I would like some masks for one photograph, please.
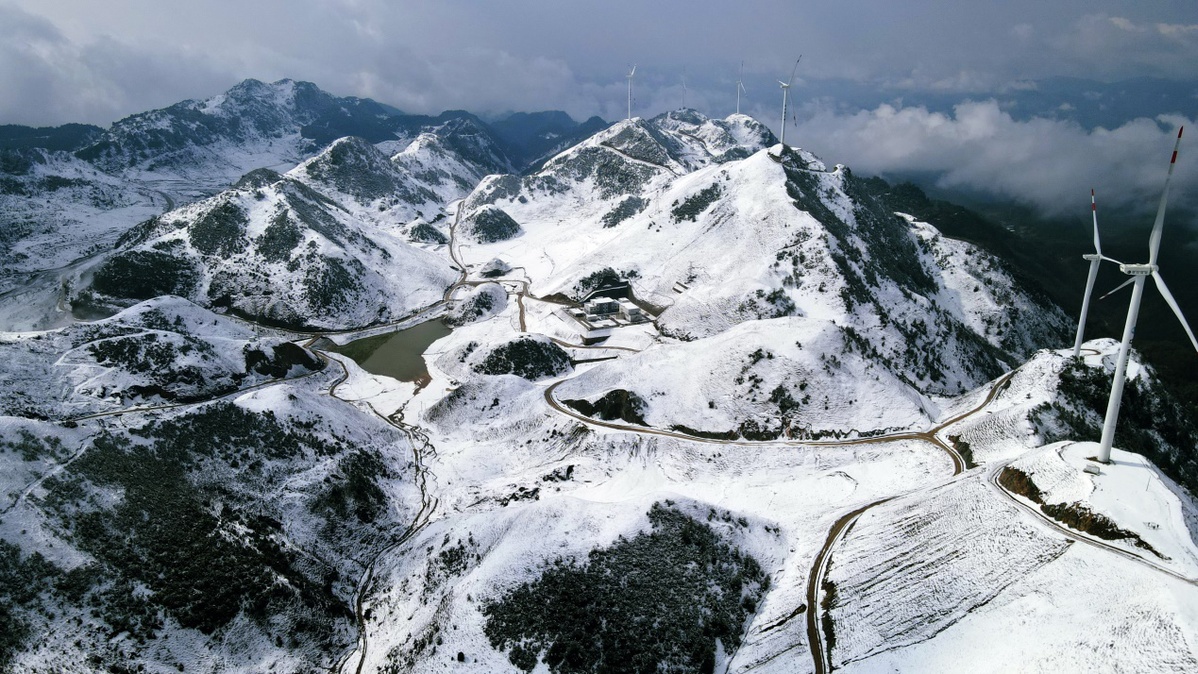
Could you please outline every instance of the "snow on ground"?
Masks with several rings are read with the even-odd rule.
[[[1151,563],[1144,565],[1099,548],[1065,538],[1040,516],[1015,510],[986,487],[987,473],[972,471],[959,478],[876,507],[861,517],[833,554],[828,578],[835,584],[833,663],[845,672],[938,671],[1193,671],[1198,640],[1198,583],[1181,580],[1152,566],[1166,567],[1193,579],[1198,555],[1190,531],[1196,519],[1193,500],[1140,456],[1115,449],[1114,464],[1095,477],[1081,471],[1098,446],[1093,443],[1061,443],[1031,451],[1011,464],[1031,474],[1048,502],[1080,502],[1136,533],[1169,559],[1165,561],[1128,543],[1111,542]]]
[[[675,345],[665,345],[594,368],[562,385],[555,393],[559,400],[584,398],[592,402],[614,388],[635,391],[647,404],[645,419],[650,427],[666,429],[677,426],[718,433],[735,429],[750,420],[762,427],[819,433],[905,429],[928,421],[920,395],[884,368],[850,351],[838,358],[828,357],[842,350],[845,339],[837,327],[829,322],[798,317],[748,322],[708,339]]]
[[[927,640],[981,605],[987,603],[1018,578],[1054,560],[1068,548],[1067,542],[1018,517],[1011,517],[1010,506],[995,498],[975,473],[969,478],[949,482],[873,508],[861,517],[833,554],[827,578],[835,585],[835,598],[831,614],[835,639],[831,662],[838,668],[882,652]]]
[[[489,345],[511,340],[517,331],[518,305],[511,301],[499,316],[460,327],[433,345],[426,354],[432,381],[406,405],[405,419],[422,427],[434,448],[426,457],[439,507],[435,522],[403,552],[388,559],[367,604],[371,609],[369,664],[407,652],[439,625],[437,655],[418,658],[414,671],[432,671],[459,651],[480,668],[507,669],[506,657],[491,650],[483,633],[478,601],[533,575],[558,554],[582,559],[587,551],[641,530],[648,505],[665,498],[728,512],[752,521],[755,533],[742,542],[772,576],[773,586],[750,626],[743,652],[749,660],[769,654],[779,638],[805,640],[802,617],[791,620],[785,629],[762,631],[804,605],[807,573],[828,528],[842,512],[951,472],[949,457],[928,443],[909,441],[825,447],[764,445],[738,446],[655,437],[583,425],[548,408],[543,391],[557,379],[529,382],[513,375],[483,376],[469,370],[471,344]],[[438,576],[437,554],[462,542],[474,555],[460,580]],[[619,360],[580,366],[563,377],[586,377],[609,366],[641,375],[668,367],[634,364],[637,356],[623,353]],[[378,383],[351,370],[345,394],[369,396]],[[751,325],[742,326],[750,342],[772,336],[794,342],[787,331]],[[644,357],[687,346],[697,353],[699,345],[649,345]],[[805,646],[793,653],[800,663],[809,661]],[[904,413],[918,415],[918,404],[909,402]],[[384,409],[399,398],[386,391]],[[687,372],[703,372],[704,366],[693,365]]]
[[[274,376],[251,367],[248,352],[258,350],[267,361],[278,361],[274,348],[286,341],[265,331],[261,334],[243,324],[212,313],[181,298],[166,296],[139,303],[109,318],[50,331],[29,333],[0,333],[0,351],[7,364],[0,377],[8,392],[2,409],[43,418],[61,419],[112,411],[136,404],[149,405],[201,398],[263,383]],[[280,376],[299,376],[309,371],[295,365],[284,368]],[[317,362],[309,356],[311,366]]]
[[[1056,674],[1064,672],[1198,672],[1198,588],[1106,552],[1074,543],[1061,557],[1017,578],[988,604],[981,605],[930,640],[883,652],[840,669],[847,674],[882,672],[954,672]]]
[[[1096,475],[1082,471],[1098,453],[1099,444],[1091,442],[1063,442],[1043,447],[1023,455],[1008,465],[1029,475],[1039,489],[1046,504],[1079,504],[1114,521],[1119,527],[1133,532],[1158,552],[1159,556],[1135,546],[1127,538],[1106,542],[1187,577],[1198,579],[1198,549],[1191,537],[1191,528],[1198,515],[1198,509],[1180,487],[1142,456],[1112,448],[1112,465],[1100,467],[1100,473]]]

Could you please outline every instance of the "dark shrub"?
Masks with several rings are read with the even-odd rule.
[[[494,648],[508,650],[511,663],[528,672],[542,659],[554,673],[629,672],[650,674],[664,671],[712,672],[717,638],[730,653],[740,646],[744,622],[769,583],[756,560],[723,541],[711,527],[675,510],[655,503],[648,514],[653,530],[591,552],[584,563],[559,559],[536,579],[483,604],[484,631]]]
[[[513,374],[529,380],[535,380],[561,374],[567,371],[570,365],[570,359],[562,348],[551,342],[543,342],[529,338],[521,338],[498,347],[489,353],[482,363],[475,367],[477,372],[490,375]]]
[[[198,279],[198,273],[190,261],[185,258],[160,251],[133,250],[119,253],[108,259],[95,274],[92,284],[96,291],[114,297],[142,300],[165,295],[189,296],[194,293]]]

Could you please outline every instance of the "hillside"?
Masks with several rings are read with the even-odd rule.
[[[631,280],[639,298],[665,308],[658,323],[667,334],[687,340],[710,336],[745,321],[790,316],[833,322],[845,333],[843,349],[858,349],[922,392],[940,395],[960,393],[993,377],[1041,345],[1064,337],[1068,319],[1041,295],[1024,290],[999,259],[974,246],[942,237],[934,227],[890,212],[871,184],[839,168],[829,171],[813,156],[787,150],[781,161],[758,145],[767,139],[743,117],[717,124],[689,115],[690,127],[673,118],[621,123],[548,163],[542,171],[518,180],[510,176],[489,178],[466,200],[466,209],[497,208],[516,222],[523,234],[511,240],[479,241],[477,259],[497,257],[528,270],[534,293],[574,295],[586,277],[608,268]],[[699,140],[704,133],[724,139],[727,144]],[[719,161],[727,154],[749,156],[738,161]],[[746,144],[728,145],[740,137]]]
[[[331,146],[325,153],[284,177],[269,171],[253,172],[235,188],[144,222],[126,233],[71,302],[77,306],[119,306],[164,294],[183,296],[202,306],[218,308],[274,325],[334,329],[389,322],[437,301],[455,275],[436,254],[414,247],[385,230],[381,222],[392,216],[402,222],[429,205],[426,201],[408,202],[403,197],[432,198],[415,187],[404,193],[395,191],[399,174],[362,172],[363,165],[392,168],[387,159],[367,144],[347,141]],[[355,204],[358,215],[308,185],[312,183]],[[368,206],[377,219],[361,220],[361,214]]]

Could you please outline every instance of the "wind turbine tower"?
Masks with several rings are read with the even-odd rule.
[[[799,63],[801,60],[801,55],[796,61],[789,80],[785,83],[779,80],[783,93],[782,120],[780,143],[785,147],[785,133],[787,122],[786,110],[787,108],[788,92],[790,88]]]
[[[1151,276],[1158,290],[1180,321],[1197,352],[1198,342],[1181,312],[1180,308],[1159,273],[1157,262],[1170,183],[1177,157],[1183,128],[1178,131],[1160,203],[1149,241],[1149,261],[1145,264],[1120,264],[1120,270],[1131,277],[1112,293],[1132,283],[1132,295],[1116,365],[1116,369],[1107,408],[1097,461],[1109,463],[1125,380],[1131,341],[1134,333],[1146,278]]]
[[[740,100],[742,92],[748,93],[743,84],[743,62],[742,60],[740,70],[740,76],[736,83],[737,85],[737,91],[736,114],[740,115]]]
[[[627,119],[631,120],[632,89],[633,81],[636,69],[635,63],[626,77],[628,84],[628,114]]]
[[[1094,253],[1083,255],[1083,259],[1090,261],[1090,267],[1077,330],[1075,340],[1073,356],[1079,358],[1084,332],[1084,328],[1087,318],[1091,296],[1100,263],[1104,260],[1118,264],[1119,262],[1102,254],[1096,216],[1096,202],[1093,188],[1091,191],[1092,201],[1093,237],[1095,249]]]

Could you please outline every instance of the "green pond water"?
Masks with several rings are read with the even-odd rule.
[[[451,329],[438,318],[400,331],[359,339],[330,350],[349,357],[365,370],[374,374],[387,376],[403,381],[425,382],[429,376],[422,354],[434,341],[451,333]]]

